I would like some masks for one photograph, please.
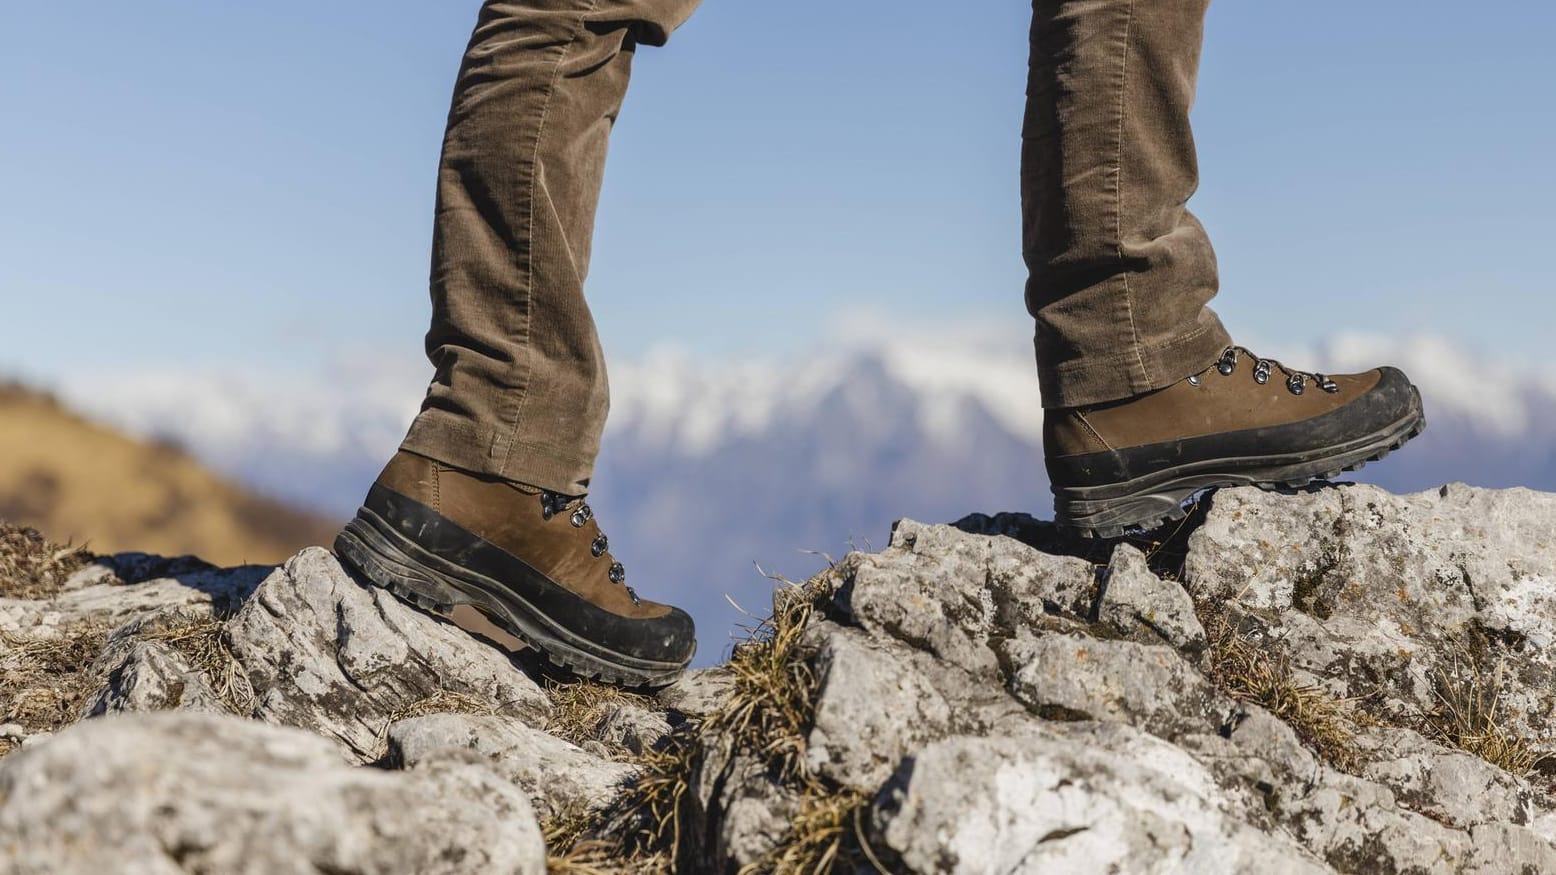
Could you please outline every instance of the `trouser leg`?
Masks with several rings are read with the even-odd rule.
[[[583,290],[609,135],[625,96],[634,52],[639,44],[662,45],[700,0],[489,0],[483,5],[457,79],[439,168],[431,276],[433,321],[425,343],[436,374],[403,448],[462,469],[573,495],[586,492],[610,402],[603,356]]]
[[[1022,184],[1025,256],[1030,273],[1025,299],[1037,323],[1035,346],[1045,408],[1098,404],[1161,388],[1209,366],[1230,341],[1208,303],[1218,289],[1215,257],[1205,230],[1185,206],[1199,182],[1190,118],[1208,0],[1034,0],[1027,110],[1023,129]]]

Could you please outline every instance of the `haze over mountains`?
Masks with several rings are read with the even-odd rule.
[[[771,583],[762,573],[804,578],[854,543],[881,545],[897,517],[944,522],[974,511],[1024,510],[1046,515],[1051,508],[1040,448],[1041,415],[1030,357],[1007,331],[964,326],[935,332],[894,330],[853,334],[787,361],[697,362],[669,351],[612,367],[614,407],[592,499],[634,585],[652,597],[685,603],[700,622],[703,664],[720,656],[736,623],[750,622],[730,601],[759,616],[765,612]],[[359,355],[318,379],[289,381],[265,375],[126,373],[81,378],[58,389],[82,409],[136,432],[175,439],[215,466],[261,490],[341,518],[348,517],[413,416],[430,369],[409,354],[396,358]],[[1450,481],[1556,490],[1556,377],[1480,362],[1443,340],[1346,337],[1317,350],[1269,350],[1298,366],[1317,361],[1338,372],[1387,361],[1405,368],[1423,388],[1429,428],[1409,449],[1355,476],[1398,492],[1428,489]]]

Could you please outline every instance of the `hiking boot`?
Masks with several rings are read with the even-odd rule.
[[[1163,389],[1108,404],[1047,411],[1044,424],[1045,462],[1055,496],[1056,522],[1087,537],[1116,537],[1131,529],[1149,529],[1184,516],[1183,502],[1208,487],[1251,485],[1263,488],[1298,487],[1381,459],[1425,428],[1420,394],[1400,370],[1387,366],[1359,374],[1330,376],[1293,370],[1234,346],[1211,368]]]
[[[535,648],[549,660],[582,676],[630,686],[658,686],[674,681],[695,653],[694,620],[680,609],[640,599],[626,583],[625,568],[613,558],[589,506],[580,499],[468,473],[402,450],[392,459],[370,491],[364,505],[335,541],[336,554],[365,578],[421,608],[446,617],[470,631],[500,640],[503,631]],[[502,630],[494,636],[487,622]]]

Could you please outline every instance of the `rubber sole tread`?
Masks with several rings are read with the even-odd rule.
[[[1136,524],[1099,527],[1077,525],[1061,520],[1056,520],[1057,525],[1083,538],[1096,539],[1114,539],[1129,535],[1150,533],[1185,518],[1188,512],[1187,506],[1198,493],[1217,487],[1212,485],[1197,489],[1174,509],[1158,517],[1153,517]],[[1315,482],[1327,481],[1344,473],[1360,470],[1370,463],[1382,460],[1424,431],[1425,423],[1423,418],[1400,438],[1364,459],[1324,473],[1291,480],[1242,483],[1229,482],[1223,485],[1250,485],[1266,491],[1276,491],[1303,488]]]

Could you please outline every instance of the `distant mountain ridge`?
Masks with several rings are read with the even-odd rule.
[[[990,508],[1021,508],[1042,516],[1051,509],[1040,444],[1041,411],[1029,353],[999,333],[949,329],[941,333],[886,332],[848,339],[788,361],[702,362],[669,352],[612,365],[613,412],[595,481],[594,500],[606,528],[644,592],[690,604],[704,631],[704,659],[717,656],[728,628],[745,618],[722,597],[761,614],[769,584],[759,571],[803,579],[825,560],[800,551],[839,555],[854,543],[880,545],[896,517],[945,521]],[[306,384],[269,383],[262,377],[125,375],[63,388],[80,406],[141,433],[169,433],[224,471],[267,491],[341,516],[351,512],[416,410],[428,369],[408,356],[391,367],[350,366]],[[1353,478],[1405,493],[1450,481],[1556,490],[1556,379],[1487,364],[1440,340],[1343,337],[1317,350],[1270,351],[1295,364],[1318,361],[1337,372],[1388,361],[1405,368],[1424,389],[1429,427],[1411,447]]]

